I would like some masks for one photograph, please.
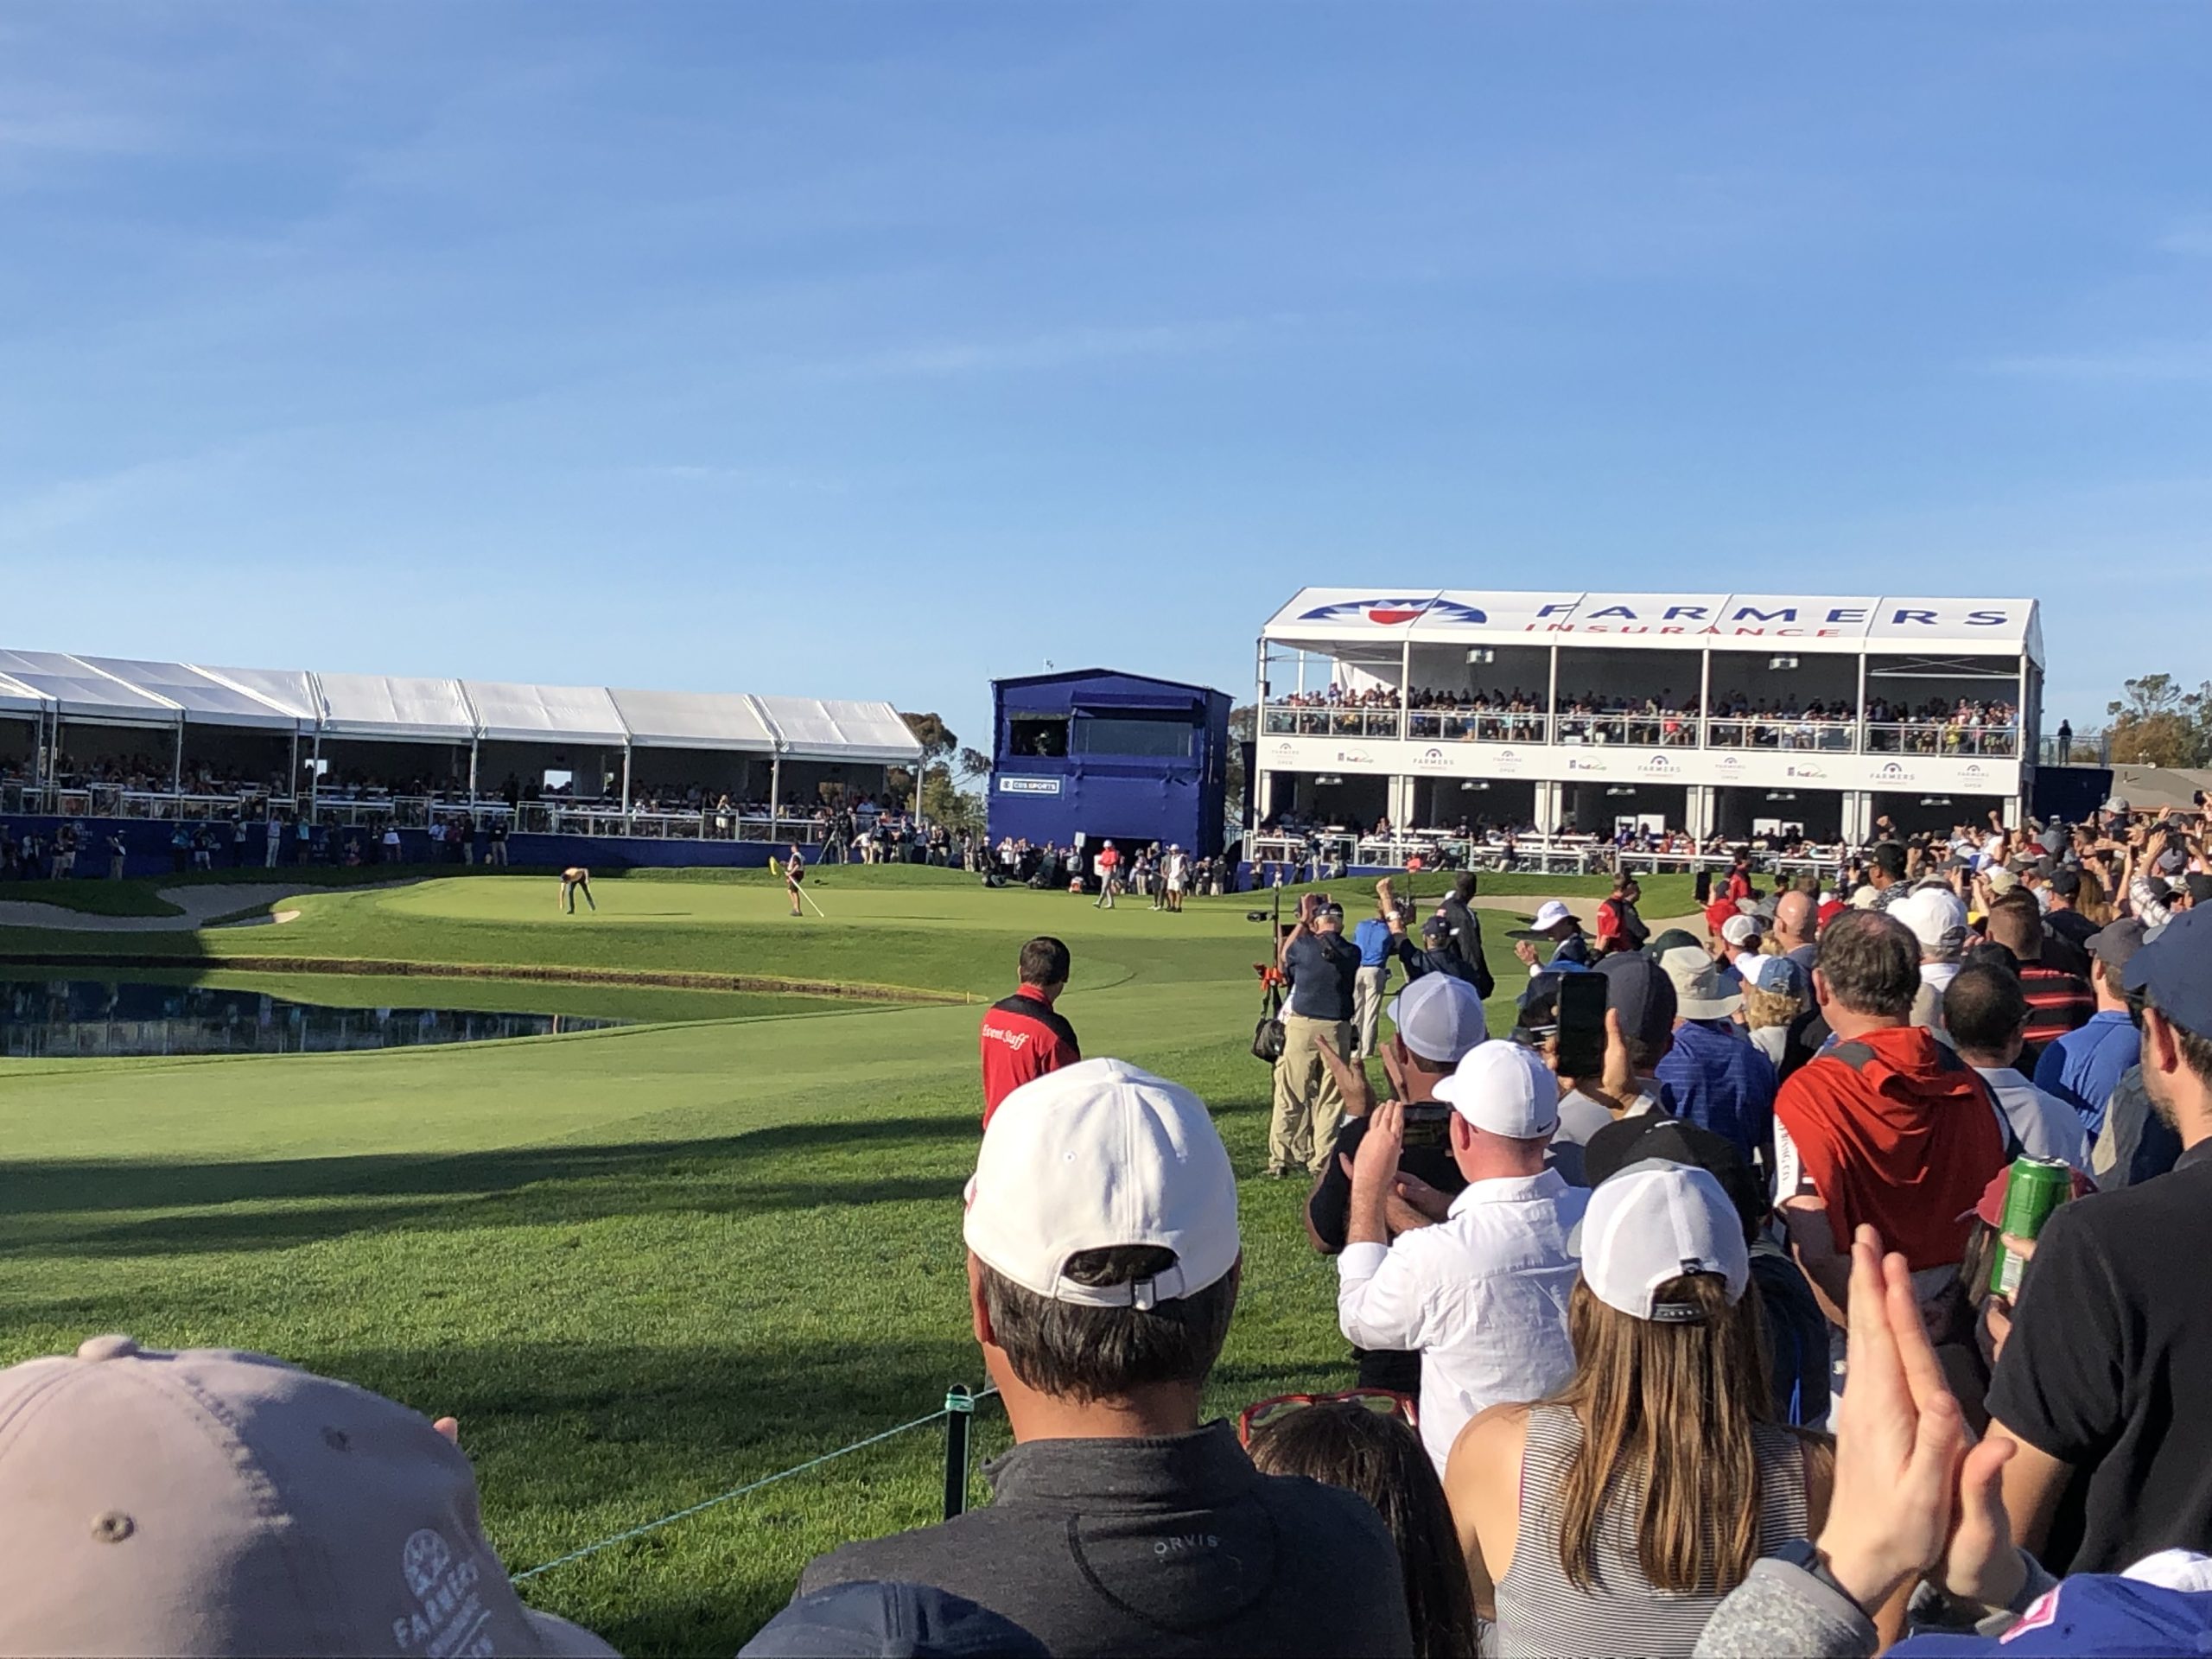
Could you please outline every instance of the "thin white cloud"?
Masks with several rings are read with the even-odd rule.
[[[2179,220],[2158,239],[2156,245],[2162,251],[2186,256],[2212,257],[2212,216]]]
[[[1993,373],[2024,378],[2109,383],[2177,384],[2212,381],[2212,339],[2157,343],[2101,352],[2018,355],[1997,359],[1986,365]]]
[[[812,363],[799,371],[804,378],[836,380],[879,378],[956,377],[1039,372],[1135,359],[1184,357],[1226,348],[1249,332],[1251,324],[1239,320],[1130,327],[1088,327],[1009,339],[939,340]]]
[[[843,480],[774,469],[740,466],[682,462],[645,464],[628,470],[637,476],[666,481],[802,494],[842,494],[849,486]]]

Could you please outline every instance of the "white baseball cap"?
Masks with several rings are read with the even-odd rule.
[[[1720,938],[1726,944],[1740,947],[1751,945],[1759,936],[1759,924],[1755,917],[1747,913],[1739,913],[1726,918],[1720,930]]]
[[[1792,988],[1795,965],[1783,957],[1751,954],[1742,957],[1736,965],[1745,983],[1760,990],[1783,992]]]
[[[1749,1281],[1749,1254],[1741,1217],[1714,1176],[1705,1169],[1655,1159],[1626,1166],[1593,1189],[1584,1216],[1569,1237],[1567,1249],[1580,1255],[1583,1280],[1601,1302],[1641,1320],[1675,1324],[1695,1317],[1692,1309],[1656,1300],[1658,1287],[1681,1276],[1707,1274],[1725,1279],[1731,1304],[1740,1299]]]
[[[1910,929],[1924,950],[1955,948],[1962,942],[1967,930],[1967,908],[1957,895],[1943,886],[1929,886],[1916,888],[1890,907],[1890,915]]]
[[[1482,1000],[1471,984],[1450,974],[1433,971],[1414,980],[1392,1001],[1389,1012],[1399,1038],[1413,1053],[1427,1061],[1456,1064],[1488,1037]]]
[[[1008,1094],[991,1118],[967,1192],[963,1232],[968,1249],[1004,1278],[1053,1300],[1095,1306],[1151,1306],[1199,1292],[1228,1274],[1240,1256],[1237,1191],[1231,1164],[1204,1102],[1188,1090],[1119,1060],[1101,1058],[1039,1077]],[[1077,1253],[1124,1246],[1156,1246],[1174,1253],[1176,1264],[1146,1281],[1103,1287],[1084,1286],[1065,1276],[1066,1262]]]
[[[1434,1097],[1447,1103],[1472,1126],[1510,1139],[1535,1139],[1550,1135],[1559,1124],[1559,1081],[1534,1050],[1516,1043],[1484,1042],[1470,1050],[1459,1061],[1453,1073],[1435,1085]]]

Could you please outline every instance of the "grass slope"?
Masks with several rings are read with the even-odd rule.
[[[982,1381],[966,1322],[957,1205],[977,1133],[972,1007],[685,1001],[637,1004],[692,1021],[463,1048],[275,1058],[0,1064],[0,1362],[63,1349],[107,1329],[164,1345],[219,1344],[267,1350],[462,1421],[495,1543],[517,1570],[936,1408],[950,1382]],[[556,916],[547,880],[479,876],[394,890],[308,893],[298,924],[199,939],[202,949],[265,944],[284,955],[753,971],[1002,993],[1020,939],[1048,930],[1070,941],[1077,967],[1065,1007],[1090,1054],[1117,1053],[1186,1082],[1211,1102],[1240,1171],[1262,1165],[1268,1076],[1244,1053],[1268,930],[1243,920],[1249,895],[1160,916],[1140,901],[1105,913],[1066,895],[991,892],[928,871],[826,871],[817,891],[830,920],[791,921],[779,887],[764,879],[603,880],[598,915]],[[892,1441],[531,1582],[531,1600],[590,1624],[629,1654],[732,1651],[785,1596],[802,1561],[823,1548],[934,1518],[941,1443],[927,1431]],[[1246,1293],[1211,1399],[1224,1412],[1268,1392],[1348,1381],[1329,1267],[1304,1241],[1298,1184],[1245,1180]],[[492,988],[413,981],[385,995],[415,1004],[440,991],[474,1007]],[[378,987],[223,976],[343,1001]],[[1495,916],[1487,937],[1505,1004],[1519,975]],[[147,941],[78,935],[71,946],[130,952]],[[980,1449],[1004,1446],[1002,1421],[983,1414]],[[0,930],[0,952],[24,948],[25,930]],[[517,991],[533,1007],[555,987]]]

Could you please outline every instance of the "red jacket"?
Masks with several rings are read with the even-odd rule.
[[[1848,1250],[1857,1225],[1870,1223],[1881,1231],[1885,1249],[1903,1253],[1912,1270],[1955,1264],[1962,1258],[1971,1213],[1987,1184],[2005,1162],[2005,1141],[1991,1097],[1978,1074],[1923,1027],[1880,1029],[1834,1046],[1800,1068],[1783,1084],[1775,1109],[1825,1203],[1837,1249]]]
[[[1031,988],[1026,985],[988,1010],[980,1032],[985,1127],[1004,1097],[1021,1084],[1081,1059],[1075,1030]]]

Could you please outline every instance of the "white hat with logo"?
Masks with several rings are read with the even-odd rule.
[[[1526,1140],[1549,1136],[1559,1125],[1560,1086],[1556,1077],[1533,1050],[1518,1043],[1484,1042],[1466,1053],[1452,1075],[1435,1084],[1434,1097],[1448,1103],[1472,1126],[1504,1137]]]
[[[1730,1304],[1740,1299],[1749,1281],[1749,1253],[1740,1215],[1713,1174],[1702,1168],[1654,1159],[1625,1166],[1599,1183],[1591,1194],[1586,1210],[1567,1243],[1580,1255],[1584,1281],[1600,1302],[1639,1319],[1665,1323],[1695,1319],[1694,1308],[1658,1300],[1659,1288],[1677,1278],[1703,1274],[1724,1279]]]
[[[968,1190],[963,1232],[968,1249],[1001,1276],[1050,1300],[1088,1306],[1148,1307],[1201,1291],[1229,1273],[1240,1256],[1236,1179],[1205,1103],[1189,1090],[1116,1058],[1080,1062],[1037,1078],[1008,1093],[991,1118]],[[1079,1283],[1065,1273],[1070,1258],[1084,1252],[1128,1246],[1154,1246],[1173,1253],[1175,1264],[1151,1278],[1131,1284],[1094,1286]]]
[[[1399,1038],[1412,1053],[1433,1063],[1458,1064],[1468,1052],[1486,1040],[1487,1030],[1482,1000],[1471,984],[1450,974],[1433,971],[1414,981],[1393,1000],[1389,1012]]]

